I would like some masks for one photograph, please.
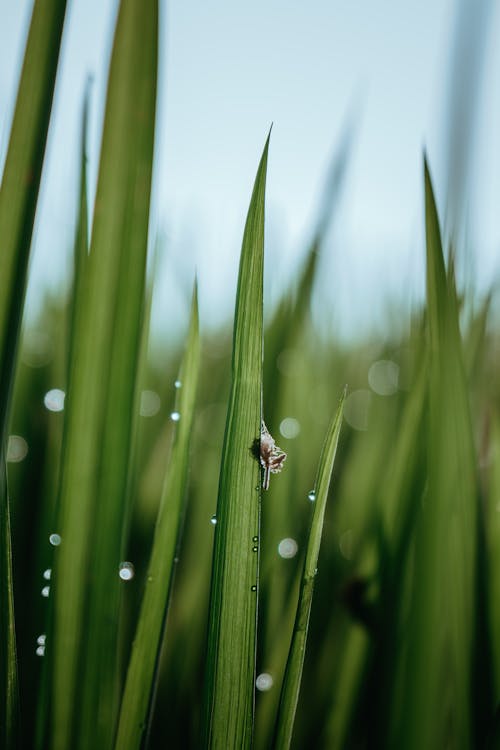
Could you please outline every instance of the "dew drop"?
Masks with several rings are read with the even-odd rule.
[[[37,644],[43,646],[45,646],[46,640],[46,634],[42,634],[38,636],[37,640]]]
[[[41,591],[41,595],[46,598],[48,598],[50,593],[50,586],[46,585],[48,586],[44,586]]]
[[[177,389],[180,389],[182,386],[182,382],[180,380],[176,380],[174,383],[174,387]]]
[[[28,445],[26,441],[23,437],[16,435],[10,435],[8,440],[6,460],[10,463],[17,463],[23,460],[26,456],[28,452]]]
[[[273,685],[273,677],[268,673],[262,673],[257,676],[255,684],[258,691],[266,691],[270,690]]]
[[[316,495],[315,490],[311,490],[308,494],[308,499],[310,502],[314,502],[316,498]]]
[[[281,540],[278,546],[278,552],[281,557],[285,559],[291,559],[297,554],[298,548],[297,542],[291,538],[286,538]]]
[[[52,546],[58,546],[60,545],[62,540],[60,535],[56,533],[52,533],[49,537],[49,541]]]
[[[134,565],[130,562],[125,561],[120,563],[119,568],[119,576],[122,580],[127,581],[131,580],[135,574],[135,570]]]
[[[173,411],[170,415],[171,420],[175,422],[178,422],[180,419],[180,413],[176,411]]]
[[[41,657],[44,656],[45,652],[45,646],[41,645],[37,647],[36,651],[36,655]]]
[[[251,590],[252,592],[256,592],[257,591],[257,587],[258,586],[255,585],[251,586]]]
[[[47,392],[44,397],[44,404],[46,408],[50,411],[55,412],[60,412],[64,410],[65,393],[63,390],[55,388],[57,389],[52,389]]]
[[[216,525],[217,523],[217,519],[216,515],[212,515],[210,522],[212,525]]]
[[[50,580],[51,578],[52,571],[49,567],[49,569],[46,569],[43,573],[43,578],[46,580]]]
[[[258,536],[256,535],[257,536],[253,536],[252,541],[254,542],[258,542]]]
[[[255,545],[252,549],[253,552],[257,552],[258,551],[258,547],[256,546]]]

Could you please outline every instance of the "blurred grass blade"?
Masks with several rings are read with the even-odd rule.
[[[476,601],[475,585],[476,573],[477,499],[475,456],[458,318],[458,309],[453,273],[446,274],[437,213],[429,172],[425,164],[425,191],[427,258],[427,301],[429,353],[429,415],[426,441],[427,445],[428,481],[424,507],[420,515],[416,536],[412,596],[407,633],[408,639],[408,660],[399,740],[408,748],[453,746],[459,748],[471,747],[474,720],[470,698],[472,686]]]
[[[17,344],[26,287],[29,254],[54,89],[66,4],[66,0],[48,0],[43,3],[35,3],[27,43],[0,191],[0,234],[2,245],[0,256],[0,420],[1,436],[4,440]]]
[[[62,541],[54,562],[55,613],[52,748],[110,747],[115,733],[119,685],[117,669],[117,638],[120,592],[119,565],[122,551],[138,354],[143,308],[155,117],[158,3],[134,0],[120,4],[110,67],[104,127],[90,251],[82,293],[77,295],[71,335],[72,351],[66,417],[60,497],[60,526]]]
[[[179,375],[181,386],[178,393],[175,409],[181,417],[176,426],[171,456],[166,474],[147,577],[146,586],[133,645],[121,707],[116,749],[125,750],[136,750],[140,747],[152,708],[155,673],[158,667],[162,639],[171,584],[187,482],[189,450],[199,369],[200,350],[197,293],[194,288],[190,327],[184,356]]]
[[[10,530],[7,483],[4,453],[17,348],[27,280],[28,261],[52,102],[66,5],[66,0],[49,0],[34,5],[0,190],[0,235],[2,246],[0,258],[0,546],[2,550],[0,560],[1,627],[0,633],[0,743],[2,747],[8,748],[16,746],[18,698]]]
[[[17,737],[19,714],[16,651],[12,573],[10,522],[5,457],[3,448],[0,444],[0,560],[0,663],[2,670],[0,688],[0,746],[8,750],[15,749],[18,745]]]
[[[294,628],[281,694],[277,721],[274,748],[290,748],[302,674],[314,584],[323,529],[324,518],[332,473],[342,421],[343,409],[346,393],[344,392],[336,413],[329,427],[320,459],[315,487],[315,500],[311,525],[307,546]]]
[[[246,222],[241,253],[233,336],[232,379],[221,466],[212,570],[204,718],[204,746],[218,748],[246,748],[251,746],[253,731],[258,565],[260,465],[253,452],[259,438],[262,416],[264,205],[269,136],[258,169]]]

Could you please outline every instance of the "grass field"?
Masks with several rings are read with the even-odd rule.
[[[0,745],[6,748],[128,750],[143,748],[406,748],[500,748],[500,597],[500,424],[498,412],[498,332],[490,320],[491,299],[457,292],[453,251],[443,247],[429,164],[422,162],[422,190],[425,197],[426,303],[381,339],[347,343],[316,329],[310,315],[318,264],[338,197],[346,154],[339,149],[331,185],[301,270],[274,310],[263,312],[266,163],[273,135],[264,138],[242,239],[234,318],[225,329],[201,335],[195,278],[183,346],[152,354],[149,317],[155,287],[147,250],[156,244],[148,235],[156,101],[158,10],[156,2],[121,1],[111,58],[95,205],[87,204],[86,124],[88,100],[83,107],[78,223],[75,229],[73,276],[66,299],[47,297],[37,321],[22,323],[30,250],[66,2],[35,3],[0,192],[0,415],[1,419],[0,514]],[[273,437],[261,440],[262,419]]]

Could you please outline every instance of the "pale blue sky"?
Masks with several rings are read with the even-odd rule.
[[[386,293],[411,301],[423,286],[422,239],[422,148],[426,144],[441,200],[445,184],[443,119],[458,0],[425,0],[409,3],[392,0],[320,0],[308,3],[280,0],[239,3],[225,1],[173,0],[166,5],[161,32],[162,55],[154,217],[168,240],[155,307],[156,327],[184,316],[186,294],[196,265],[199,277],[203,320],[216,323],[232,310],[241,234],[256,167],[269,126],[274,123],[270,150],[267,202],[268,216],[267,299],[272,301],[285,280],[294,275],[316,207],[325,169],[349,111],[360,113],[344,199],[328,248],[317,298],[317,314],[329,314],[344,331],[361,328],[383,307]],[[100,121],[116,0],[72,0],[69,7],[36,236],[30,297],[35,305],[43,282],[54,284],[64,276],[72,230],[80,110],[86,74],[94,75],[92,130],[90,146],[91,176],[95,180]],[[492,43],[500,21],[497,9],[482,40],[486,75],[478,109],[478,144],[475,160],[475,197],[471,204],[468,231],[476,242],[483,286],[498,272],[500,233],[500,172],[498,140],[500,131],[500,50]],[[4,152],[31,0],[0,0],[0,149]],[[489,3],[468,1],[477,9]]]

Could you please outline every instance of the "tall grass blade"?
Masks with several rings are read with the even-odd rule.
[[[205,694],[204,741],[206,746],[216,748],[250,748],[253,732],[258,567],[259,511],[261,475],[260,466],[254,452],[260,434],[262,411],[263,347],[263,283],[265,186],[269,140],[268,136],[258,170],[246,222],[241,253],[233,336],[232,379],[221,466],[213,559]]]
[[[34,5],[14,114],[0,191],[0,236],[2,240],[2,251],[0,255],[0,424],[4,440],[16,351],[27,280],[27,272],[31,240],[51,109],[66,5],[66,0],[49,0],[45,3]]]
[[[400,734],[407,748],[450,746],[463,749],[471,746],[473,726],[470,697],[472,685],[476,598],[475,590],[477,517],[477,492],[475,472],[475,456],[458,318],[458,308],[452,272],[447,276],[444,263],[437,212],[429,172],[425,165],[426,236],[427,244],[427,301],[429,356],[429,416],[426,440],[427,444],[428,484],[416,534],[413,585],[408,634],[408,660],[405,682]]]
[[[148,714],[152,709],[155,672],[158,666],[168,602],[174,567],[174,558],[177,546],[187,482],[189,452],[199,368],[200,350],[197,293],[194,289],[190,327],[179,377],[181,385],[174,410],[181,415],[175,432],[171,456],[166,473],[143,600],[133,645],[121,707],[116,748],[120,750],[137,750],[140,746],[147,724]]]
[[[34,5],[0,191],[0,234],[2,246],[0,256],[0,549],[0,610],[0,744],[7,749],[17,744],[18,695],[10,534],[10,518],[5,461],[5,448],[16,357],[27,279],[27,273],[32,234],[51,109],[66,5],[66,0],[50,0]]]
[[[280,703],[277,720],[274,747],[278,749],[290,747],[301,682],[314,585],[316,574],[327,500],[341,426],[345,396],[345,391],[328,430],[320,459],[315,487],[315,501],[303,570],[301,585],[294,627],[280,699]]]
[[[52,748],[99,746],[110,747],[114,737],[120,686],[117,671],[117,638],[120,592],[118,569],[122,553],[137,364],[143,306],[155,116],[158,3],[133,1],[120,3],[110,68],[101,156],[88,267],[84,274],[85,283],[73,317],[72,348],[60,495],[60,530],[63,542],[57,551],[54,580],[55,594],[55,616]]]
[[[0,447],[0,530],[1,538],[0,551],[0,634],[0,663],[1,667],[0,700],[0,740],[1,746],[9,750],[18,746],[17,740],[19,717],[19,704],[16,653],[16,647],[13,594],[10,523],[5,457],[2,444]]]

